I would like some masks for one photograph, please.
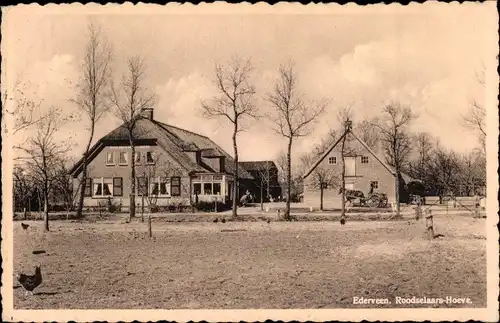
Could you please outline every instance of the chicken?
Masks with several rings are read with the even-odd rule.
[[[37,265],[35,269],[35,274],[33,275],[26,275],[22,273],[20,273],[17,277],[18,281],[25,290],[25,295],[29,294],[30,292],[32,296],[33,294],[33,290],[37,287],[42,283],[42,279],[41,266]]]
[[[215,223],[219,222],[218,221],[218,218],[216,218],[212,221]]]
[[[221,222],[224,223],[226,222],[225,218],[222,218]]]
[[[346,221],[344,221],[346,220],[342,218],[340,221],[340,224],[343,225],[344,225]]]
[[[268,225],[271,221],[270,219],[267,219],[267,220]]]
[[[22,228],[25,230],[30,226],[27,224],[21,223]]]

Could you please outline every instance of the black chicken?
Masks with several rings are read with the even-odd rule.
[[[267,220],[268,225],[271,221],[270,219],[267,219]]]
[[[222,218],[221,222],[224,223],[226,222],[225,218]]]
[[[342,218],[340,221],[340,224],[343,225],[344,225],[346,221],[344,221],[346,220]]]
[[[212,221],[215,223],[219,222],[218,221],[218,218],[216,218]]]
[[[22,228],[25,230],[30,226],[27,224],[21,223]]]
[[[41,266],[37,265],[35,269],[35,274],[33,275],[26,275],[22,273],[20,273],[17,277],[18,281],[25,290],[25,295],[29,294],[30,292],[32,296],[33,294],[33,290],[37,287],[42,283],[42,279]]]

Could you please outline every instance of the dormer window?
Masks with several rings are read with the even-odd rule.
[[[328,162],[329,166],[330,165],[336,164],[336,157],[329,157]]]
[[[361,158],[361,162],[362,164],[366,164],[370,161],[369,160],[368,156],[362,156]]]

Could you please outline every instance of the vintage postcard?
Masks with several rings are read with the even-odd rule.
[[[408,5],[266,4],[107,4],[19,5],[2,8],[1,42],[2,148],[2,319],[6,321],[263,321],[267,320],[298,321],[401,321],[498,321],[499,270],[498,253],[498,17],[493,0],[481,3],[413,3]]]

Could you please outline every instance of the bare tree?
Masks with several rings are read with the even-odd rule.
[[[354,132],[359,135],[360,139],[364,141],[370,149],[377,151],[380,141],[380,133],[379,129],[375,126],[371,120],[364,120],[354,125]]]
[[[411,138],[408,127],[416,117],[409,107],[404,106],[398,103],[392,103],[387,105],[383,109],[383,117],[378,122],[374,123],[380,130],[382,146],[385,153],[385,157],[388,164],[394,168],[396,175],[396,186],[395,190],[396,198],[396,216],[400,216],[400,203],[399,195],[401,172],[403,168],[407,165],[412,148]]]
[[[30,177],[27,171],[26,167],[19,165],[14,165],[13,172],[13,179],[14,211],[21,209],[25,209],[27,204],[28,204],[34,187],[33,182]],[[27,209],[30,209],[29,205]],[[26,215],[26,213],[23,214]]]
[[[475,101],[470,105],[467,115],[463,116],[464,125],[469,129],[477,133],[477,134],[481,149],[480,150],[483,155],[486,156],[486,109],[481,105]]]
[[[308,186],[312,189],[320,189],[320,210],[324,210],[324,190],[328,188],[336,188],[340,187],[341,183],[341,178],[339,178],[333,169],[329,167],[325,167],[320,164],[316,167],[314,169],[311,174],[311,181],[308,182]],[[301,157],[301,162],[307,170],[319,157],[322,153],[318,155],[313,152],[312,154],[308,154]]]
[[[32,96],[36,96],[36,91],[31,91],[29,82],[23,81],[23,75],[19,74],[12,87],[8,87],[2,86],[2,106],[6,115],[8,115],[14,118],[12,128],[12,136],[16,135],[17,133],[30,127],[45,119],[50,117],[51,110],[40,113],[40,107],[43,100],[37,101],[30,97]],[[8,133],[8,128],[4,123],[4,130],[7,135]]]
[[[453,192],[455,192],[458,186],[459,182],[460,173],[459,156],[455,152],[438,147],[435,152],[434,156],[432,163],[432,172],[433,176],[436,180],[436,184],[439,196]]]
[[[484,106],[478,102],[474,100],[470,105],[467,114],[462,116],[463,122],[465,127],[477,133],[478,138],[480,145],[480,152],[486,157],[486,110]],[[483,63],[481,71],[476,73],[475,77],[478,84],[484,89],[486,84],[485,77],[485,67]]]
[[[244,60],[235,57],[225,66],[220,64],[216,64],[215,69],[215,85],[219,95],[214,97],[211,103],[201,102],[202,113],[209,118],[225,118],[232,124],[233,128],[232,138],[235,168],[234,173],[233,197],[232,216],[236,218],[237,214],[239,185],[239,168],[238,164],[239,158],[238,152],[237,135],[245,129],[243,123],[250,118],[258,118],[257,109],[255,105],[255,96],[256,92],[254,87],[250,81],[250,77],[253,70],[250,60]]]
[[[158,198],[163,195],[167,194],[168,190],[166,186],[170,183],[171,177],[176,176],[182,176],[182,168],[175,163],[161,157],[165,154],[159,153],[153,155],[151,161],[143,165],[139,174],[140,178],[146,179],[142,182],[146,185],[138,188],[140,193],[144,198],[147,204],[149,205],[150,209],[154,209],[157,205]],[[148,189],[148,184],[152,188]],[[138,163],[136,158],[136,167]]]
[[[54,162],[56,169],[52,183],[52,187],[53,195],[58,197],[64,203],[64,207],[66,211],[66,219],[69,219],[69,213],[73,210],[79,194],[79,188],[83,182],[79,181],[79,186],[75,190],[71,182],[70,168],[68,166],[73,163],[64,156],[59,156]]]
[[[44,213],[44,229],[49,232],[49,204],[50,190],[52,183],[56,176],[57,163],[60,157],[70,150],[68,146],[61,142],[56,142],[56,135],[62,124],[64,124],[64,120],[59,117],[60,113],[52,108],[48,117],[36,123],[36,132],[33,136],[29,138],[27,144],[19,147],[27,155],[26,160],[27,165],[31,170],[35,178],[41,185],[41,190],[43,195]]]
[[[144,84],[144,80],[146,65],[140,56],[134,56],[128,59],[128,70],[123,77],[118,87],[112,84],[111,89],[112,90],[111,101],[115,109],[114,110],[115,115],[123,122],[123,126],[126,130],[130,146],[132,151],[130,173],[130,193],[129,221],[135,216],[135,199],[136,185],[135,180],[136,176],[135,151],[135,142],[137,121],[141,117],[141,113],[145,110],[153,107],[155,103],[155,98],[154,94],[150,94],[147,90]]]
[[[314,103],[306,104],[298,91],[297,84],[297,76],[293,64],[290,63],[286,66],[282,65],[279,70],[279,75],[275,82],[273,91],[267,95],[267,100],[270,104],[273,110],[274,114],[271,118],[274,123],[274,131],[288,140],[287,151],[287,163],[286,172],[287,192],[286,205],[284,217],[288,220],[291,220],[290,211],[291,189],[292,175],[292,147],[294,139],[306,136],[310,133],[311,126],[324,111],[326,107],[326,102]]]
[[[341,143],[341,195],[342,193],[341,202],[341,214],[340,223],[345,224],[346,203],[346,191],[345,186],[346,182],[345,179],[346,175],[345,156],[353,152],[350,150],[354,149],[349,144],[353,139],[350,135],[352,128],[352,124],[353,114],[352,105],[339,109],[337,119],[342,126],[343,127],[343,131]]]
[[[256,185],[259,187],[260,191],[260,202],[261,212],[264,208],[263,209],[264,196],[264,191],[266,192],[267,196],[269,196],[270,188],[270,184],[272,180],[273,176],[275,176],[272,171],[272,163],[266,161],[264,165],[258,169],[258,175],[259,173],[260,182]]]
[[[88,124],[89,135],[83,155],[82,174],[81,183],[86,183],[88,156],[91,144],[94,138],[95,128],[97,123],[106,112],[110,109],[111,105],[109,98],[110,93],[109,89],[111,74],[111,66],[112,54],[111,49],[99,26],[90,23],[88,27],[88,40],[85,52],[84,60],[80,72],[81,74],[78,86],[79,91],[76,99],[72,100],[79,108]],[[80,185],[80,191],[77,210],[77,217],[81,217],[83,208],[85,185]]]

